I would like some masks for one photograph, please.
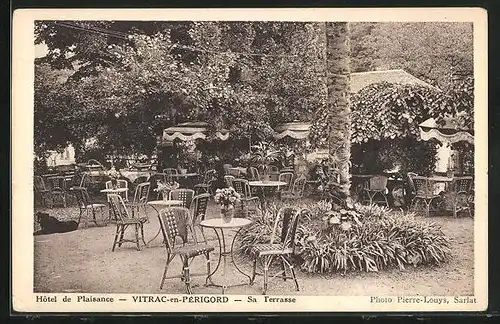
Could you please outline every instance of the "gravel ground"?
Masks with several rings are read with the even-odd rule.
[[[178,279],[172,279],[167,281],[163,290],[158,289],[165,261],[165,253],[160,235],[141,251],[137,251],[134,244],[126,243],[111,253],[115,229],[114,223],[100,228],[83,222],[76,232],[35,236],[34,251],[34,291],[59,293],[68,292],[97,293],[184,293],[184,284]],[[308,274],[298,271],[300,291],[295,291],[292,281],[277,279],[271,282],[268,294],[364,296],[371,295],[472,295],[474,290],[473,219],[467,217],[457,218],[442,216],[431,219],[440,224],[445,234],[452,239],[452,260],[442,266],[409,268],[402,271],[397,269],[375,273],[359,273],[342,276],[338,274],[332,275]],[[231,267],[228,267],[228,273],[223,276],[220,270],[213,276],[214,282],[221,283],[225,277],[230,285],[249,280]],[[158,233],[159,225],[155,210],[151,208],[148,213],[151,222],[145,225],[145,238],[148,242]],[[232,287],[228,294],[259,294],[263,279],[259,276],[253,286]],[[61,219],[73,219],[78,217],[78,207],[48,209],[51,215]],[[192,278],[194,293],[207,294],[221,292],[219,287],[204,287],[204,276]],[[217,241],[214,234],[208,231],[209,242],[217,247],[212,256],[212,267],[216,266],[219,255]],[[196,258],[192,265],[192,272],[205,272],[205,258]],[[250,261],[237,258],[237,262],[245,272],[250,273]],[[180,261],[176,259],[171,263],[170,273],[180,273]],[[209,215],[217,215],[216,205],[209,205]]]

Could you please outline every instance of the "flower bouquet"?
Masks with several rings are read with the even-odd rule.
[[[175,189],[179,188],[179,183],[174,181],[172,182],[166,182],[158,181],[157,183],[157,187],[154,189],[153,189],[155,192],[162,193],[163,199],[164,200],[168,200],[168,196],[170,192],[171,191]]]
[[[217,204],[221,206],[221,217],[225,223],[229,223],[232,220],[234,212],[234,205],[240,201],[241,197],[239,193],[237,193],[233,187],[228,187],[230,188],[217,189],[215,194],[214,199]]]

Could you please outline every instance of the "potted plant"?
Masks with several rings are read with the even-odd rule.
[[[121,173],[114,168],[116,167],[111,167],[111,169],[107,172],[107,176],[110,178],[113,190],[117,188],[118,179],[121,177]]]
[[[280,150],[275,147],[272,143],[265,142],[261,142],[258,144],[252,146],[252,161],[256,163],[262,172],[262,181],[269,181],[269,168],[270,164],[279,160],[281,154]]]
[[[232,220],[234,212],[234,208],[235,204],[239,203],[241,196],[236,192],[234,188],[230,187],[229,188],[217,189],[215,194],[214,199],[217,204],[221,206],[221,217],[224,223],[228,223]]]

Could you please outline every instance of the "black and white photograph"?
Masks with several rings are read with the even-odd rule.
[[[402,9],[396,21],[382,20],[368,9],[343,14],[341,9],[310,12],[288,9],[288,13],[250,10],[248,15],[221,10],[190,10],[135,14],[112,15],[113,10],[19,11],[14,21],[14,44],[13,135],[13,297],[19,311],[218,311],[481,310],[487,307],[487,255],[486,12],[479,9],[456,10],[448,9]]]

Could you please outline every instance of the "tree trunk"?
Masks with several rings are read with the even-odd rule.
[[[351,139],[350,100],[350,57],[349,24],[346,22],[327,22],[325,27],[326,39],[326,82],[328,90],[327,103],[327,110],[329,113],[329,121],[331,129],[329,136],[329,152],[331,157],[337,165],[340,172],[340,183],[341,185],[340,194],[345,197],[349,196],[350,183],[349,168]]]

